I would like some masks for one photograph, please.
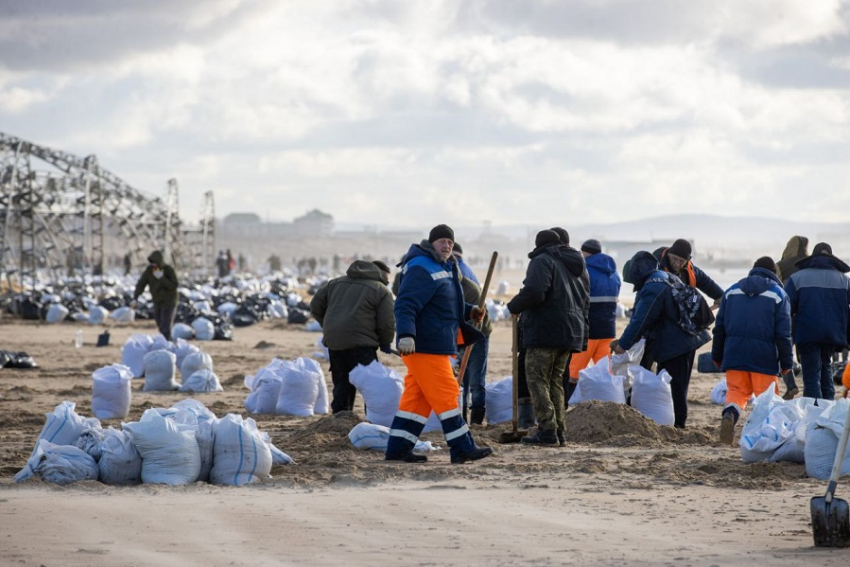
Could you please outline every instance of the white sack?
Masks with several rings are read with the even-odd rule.
[[[51,303],[45,316],[45,321],[48,323],[56,323],[64,321],[69,313],[69,309],[63,305],[58,303]]]
[[[109,314],[110,318],[119,323],[129,323],[135,321],[135,310],[128,306],[124,306],[114,310],[114,311]]]
[[[211,371],[206,369],[202,369],[195,372],[189,377],[184,379],[179,391],[188,392],[213,392],[224,391],[217,376]]]
[[[390,434],[389,428],[384,426],[362,422],[353,427],[348,436],[353,446],[358,449],[365,450],[373,450],[386,451],[387,446]],[[430,441],[417,441],[412,451],[423,452],[438,450]]]
[[[230,485],[237,486],[268,479],[272,464],[271,443],[268,435],[259,431],[254,420],[250,418],[244,419],[236,414],[227,414],[214,426],[214,449],[213,464],[210,474],[210,483],[218,485]]]
[[[645,416],[651,419],[660,425],[669,426],[674,426],[674,408],[670,383],[672,379],[665,369],[657,375],[637,364],[630,366],[629,371],[634,378],[631,396],[631,406]]]
[[[100,481],[108,485],[136,485],[142,483],[141,476],[142,460],[138,452],[124,431],[110,428],[104,431],[104,437],[101,447],[101,456],[98,464]]]
[[[172,353],[166,350],[153,350],[145,355],[144,360],[144,368],[145,380],[144,391],[173,391],[179,389],[180,385],[175,380],[175,372],[176,356]]]
[[[180,369],[182,375],[183,364],[187,356],[193,353],[200,352],[198,347],[187,342],[187,340],[178,337],[173,351],[176,357],[176,365],[178,369]]]
[[[488,424],[496,424],[511,421],[513,417],[513,391],[512,377],[508,376],[497,382],[490,382],[485,384],[486,397],[485,398],[485,413]]]
[[[101,306],[95,305],[90,308],[89,313],[88,323],[91,325],[102,325],[105,321],[109,314],[109,310]]]
[[[123,419],[129,414],[132,396],[131,382],[134,375],[129,367],[119,364],[113,364],[101,368],[93,372],[92,398],[91,405],[94,416],[99,419]]]
[[[595,400],[625,404],[624,377],[612,375],[608,368],[608,357],[599,360],[594,366],[579,371],[579,380],[573,396],[569,400],[570,406],[577,402],[576,400],[584,401]]]
[[[367,365],[357,365],[349,374],[349,381],[360,393],[363,397],[366,410],[366,418],[370,423],[389,427],[398,409],[399,403],[404,387],[403,379],[393,371],[376,360]]]
[[[213,362],[211,357],[209,354],[202,351],[198,351],[186,355],[180,368],[182,378],[188,377],[200,370],[206,370],[213,371]]]
[[[47,420],[35,443],[43,439],[55,445],[73,445],[79,436],[86,430],[90,428],[101,428],[98,418],[85,418],[75,413],[75,403],[64,401],[55,407],[52,413],[46,414]]]
[[[176,323],[172,329],[172,339],[177,340],[183,339],[184,340],[191,340],[194,336],[194,332],[193,328],[189,325],[185,323]]]
[[[194,331],[195,338],[200,341],[208,341],[213,340],[215,333],[215,329],[213,323],[207,319],[202,317],[199,317],[192,322],[192,327]]]
[[[725,406],[726,402],[726,396],[728,392],[728,387],[725,376],[719,380],[711,390],[710,399],[712,404]]]
[[[292,415],[305,417],[314,415],[314,409],[319,393],[319,381],[315,373],[303,365],[289,363],[279,369],[278,373],[281,378],[281,384],[279,396],[276,404],[275,413]]]
[[[268,367],[259,370],[256,377],[252,377],[250,389],[252,389],[251,393],[246,397],[244,404],[246,409],[253,414],[272,414],[276,413],[276,406],[281,390],[282,381],[281,377]],[[246,376],[246,381],[248,381],[249,376]]]
[[[142,457],[141,479],[145,483],[180,485],[192,484],[198,479],[201,465],[200,452],[195,436],[195,427],[176,423],[172,420],[162,416],[154,409],[148,409],[143,414],[139,422],[125,423],[121,425]]]
[[[749,462],[768,461],[776,450],[795,434],[796,424],[800,417],[795,410],[795,406],[788,404],[780,397],[776,395],[773,388],[768,388],[757,397],[750,415],[744,425],[739,443],[741,450],[742,461]]]
[[[56,445],[40,438],[33,454],[23,469],[16,474],[14,478],[15,482],[21,482],[34,477],[44,481],[61,485],[65,485],[84,480],[98,480],[98,466],[92,457],[82,450],[76,447],[68,445]]]
[[[122,353],[121,364],[128,367],[132,371],[134,378],[138,378],[144,375],[144,357],[150,350],[152,343],[152,339],[148,335],[138,334],[134,334],[129,337],[122,348]]]

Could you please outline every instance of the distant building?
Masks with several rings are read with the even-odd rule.
[[[224,226],[242,227],[261,224],[262,222],[260,216],[254,213],[231,213],[222,220]]]
[[[320,237],[327,237],[331,235],[333,231],[333,217],[316,209],[314,209],[304,215],[295,219],[293,223],[297,234],[301,236]]]

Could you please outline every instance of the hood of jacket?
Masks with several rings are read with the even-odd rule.
[[[803,236],[792,236],[789,240],[782,254],[781,259],[783,260],[798,257],[808,256],[807,245],[808,247],[808,238]]]
[[[842,273],[846,273],[850,272],[850,266],[840,259],[834,256],[826,254],[819,254],[815,256],[809,256],[798,261],[794,264],[800,270],[808,268],[825,269],[835,269]]]
[[[557,249],[557,256],[565,266],[570,274],[572,274],[575,278],[581,276],[586,269],[585,259],[579,251],[569,246],[559,246]]]
[[[658,259],[652,254],[646,251],[639,251],[632,257],[629,272],[630,279],[633,283],[636,290],[641,288],[648,277],[653,273],[660,270]]]
[[[357,260],[352,263],[347,270],[346,275],[351,278],[356,279],[366,279],[378,281],[382,283],[386,283],[386,279],[382,277],[382,272],[376,265],[369,261],[361,260]]]
[[[609,276],[616,273],[616,265],[613,259],[609,255],[602,253],[597,253],[585,258],[585,262],[588,268],[593,268]]]
[[[163,252],[157,250],[153,252],[148,256],[148,261],[157,265],[162,266],[164,265],[164,261]]]
[[[749,273],[747,277],[739,281],[739,287],[745,294],[751,297],[757,296],[775,285],[783,286],[777,275],[769,270],[762,268],[753,268]]]

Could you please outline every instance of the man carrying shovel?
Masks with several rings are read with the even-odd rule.
[[[464,345],[470,345],[480,340],[483,335],[465,321],[471,318],[480,322],[485,311],[464,301],[457,264],[452,257],[454,234],[450,227],[441,223],[432,229],[427,240],[412,245],[402,261],[402,273],[395,310],[397,345],[407,370],[404,391],[391,427],[385,458],[390,461],[424,462],[428,457],[411,452],[432,411],[438,415],[450,451],[451,463],[459,464],[484,458],[493,452],[490,448],[477,447],[462,416],[458,405],[459,389],[448,357],[457,355],[459,332]]]

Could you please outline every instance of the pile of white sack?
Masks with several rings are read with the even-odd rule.
[[[183,339],[177,339],[175,344],[167,340],[160,334],[153,336],[141,334],[134,334],[129,337],[122,348],[122,365],[128,368],[134,378],[145,377],[145,391],[171,391],[176,390],[192,392],[205,392],[224,391],[213,369],[213,362],[211,356]],[[179,369],[182,383],[177,381],[176,374]]]
[[[816,400],[804,397],[786,401],[769,388],[756,398],[751,412],[744,425],[739,443],[743,462],[773,461],[787,461],[805,464],[806,472],[809,477],[824,480],[829,478],[844,423],[850,404],[846,398],[834,401]],[[842,461],[841,475],[850,474],[850,452]]]
[[[282,414],[306,417],[318,414],[326,414],[329,410],[328,392],[323,371],[318,362],[309,358],[302,357],[291,361],[284,361],[276,358],[268,365],[259,369],[255,375],[245,375],[244,383],[250,392],[244,403],[246,409],[253,414]]]
[[[184,485],[199,481],[236,486],[268,479],[272,464],[291,464],[292,459],[273,445],[268,434],[259,431],[253,419],[244,419],[237,414],[229,414],[220,419],[200,402],[191,398],[182,401],[169,408],[154,408],[146,410],[138,422],[121,423],[121,429],[109,428],[104,430],[97,418],[86,418],[75,413],[75,403],[64,401],[48,417],[26,466],[14,477],[17,483],[33,478],[62,485],[84,480],[98,480],[109,485],[133,485],[141,483]]]

